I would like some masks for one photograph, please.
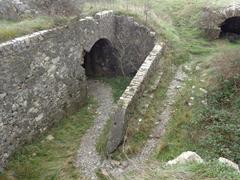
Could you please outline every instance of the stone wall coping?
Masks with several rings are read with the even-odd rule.
[[[98,19],[105,18],[106,17],[110,17],[114,15],[114,14],[113,10],[104,10],[106,11],[99,12],[95,14],[95,18]]]
[[[112,121],[112,125],[109,136],[107,146],[107,153],[111,153],[115,151],[121,143],[122,142],[125,135],[128,124],[128,122],[131,117],[131,112],[134,108],[134,105],[138,102],[138,98],[142,96],[145,88],[146,83],[153,75],[156,70],[156,67],[160,60],[161,55],[163,54],[164,48],[164,43],[159,43],[161,44],[156,43],[154,47],[145,60],[132,80],[120,98],[117,104],[111,117]]]
[[[147,57],[132,80],[129,85],[124,92],[120,98],[120,99],[118,102],[118,106],[120,106],[123,108],[127,109],[129,105],[139,89],[145,79],[147,73],[153,62],[159,53],[161,53],[163,49],[164,45],[163,43],[159,44],[155,44],[154,48],[153,49]]]

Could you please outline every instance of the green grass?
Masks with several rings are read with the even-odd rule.
[[[112,125],[111,120],[109,119],[106,124],[97,141],[96,148],[97,152],[104,158],[108,157],[107,156],[107,149],[106,151],[108,139],[110,130]]]
[[[193,180],[197,179],[198,180],[205,180],[209,179],[214,180],[236,180],[240,179],[240,174],[234,170],[221,164],[216,161],[209,161],[202,164],[190,163],[191,164],[168,166],[164,166],[164,165],[157,162],[151,162],[151,165],[141,168],[141,171],[137,170],[130,172],[126,175],[124,176],[126,180],[129,179],[141,179],[150,180],[154,179],[159,180],[174,179]]]
[[[97,78],[100,80],[106,83],[110,86],[111,86],[114,100],[116,103],[121,96],[127,87],[129,85],[132,78],[130,77],[116,76],[118,77],[103,77]]]
[[[196,178],[203,179],[212,178],[221,180],[235,180],[240,179],[240,174],[235,170],[220,163],[219,164],[216,160],[214,161],[210,161],[206,163],[202,164],[194,164],[190,165],[190,170],[195,173],[194,177]]]
[[[172,118],[167,127],[167,131],[157,150],[157,158],[161,161],[166,161],[174,158],[183,152],[190,150],[196,152],[206,159],[216,158],[222,156],[235,160],[235,162],[239,161],[238,155],[238,152],[233,149],[239,146],[239,142],[234,140],[239,138],[238,131],[234,130],[235,133],[230,133],[232,127],[238,127],[238,121],[233,118],[238,117],[237,104],[237,99],[239,91],[234,92],[230,89],[235,86],[229,86],[225,87],[226,83],[216,81],[219,77],[219,73],[223,76],[223,72],[218,72],[215,67],[219,65],[219,59],[224,58],[229,52],[238,51],[235,45],[230,44],[226,41],[221,41],[221,43],[216,42],[219,52],[205,57],[203,61],[201,57],[198,57],[192,65],[192,71],[188,73],[189,79],[177,100],[176,104],[174,105],[175,111]],[[230,97],[226,100],[231,102],[231,106],[222,106],[219,110],[217,103],[219,103],[214,98],[228,94]],[[228,112],[232,115],[228,119],[224,120],[223,112]],[[208,92],[214,94],[206,96],[202,91],[201,93],[200,88],[206,89]],[[211,116],[212,117],[220,118],[218,122],[208,122]],[[230,59],[225,58],[226,64],[222,65],[225,70],[227,69],[227,65],[230,61]],[[227,136],[223,136],[225,131],[232,135],[231,137]],[[203,99],[209,103],[207,106],[202,104]],[[198,72],[195,68],[198,64],[201,68]],[[189,107],[188,102],[193,105]],[[228,138],[233,138],[229,142]],[[194,96],[194,100],[190,99]],[[229,98],[231,97],[236,97],[233,99]],[[224,104],[230,104],[225,102]]]
[[[19,21],[3,20],[2,18],[0,21],[0,42],[2,42],[13,39],[14,38],[28,34],[38,31],[52,28],[60,25],[65,24],[68,22],[68,18],[62,17],[56,17],[38,16],[40,17],[26,19]]]
[[[94,117],[96,106],[96,104],[93,100],[89,99],[87,104],[81,108],[79,112],[63,120],[49,131],[48,134],[42,136],[31,144],[24,147],[15,154],[11,159],[9,163],[5,173],[0,177],[0,179],[7,179],[14,178],[27,180],[48,179],[85,179],[79,172],[79,170],[74,167],[74,161],[76,157],[76,153],[79,147],[81,137],[92,124]],[[54,140],[50,141],[46,139],[47,135],[53,135]]]

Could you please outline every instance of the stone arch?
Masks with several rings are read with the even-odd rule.
[[[233,16],[235,17],[231,17],[227,19],[222,23],[220,25],[221,30],[221,34],[231,33],[240,34],[240,16]]]
[[[111,42],[107,39],[105,38],[101,38],[94,43],[89,51],[85,50],[84,51],[83,55],[84,61],[83,66],[85,69],[86,74],[88,77],[105,76],[115,76],[119,74],[118,65],[118,53]]]
[[[209,39],[214,40],[214,39],[218,39],[223,33],[227,32],[232,33],[236,33],[236,29],[238,28],[234,28],[234,24],[238,26],[235,27],[239,27],[240,25],[240,5],[238,4],[234,4],[227,7],[220,8],[216,9],[212,8],[205,8],[204,10],[202,22],[201,24]]]

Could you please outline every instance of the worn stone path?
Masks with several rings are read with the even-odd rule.
[[[101,161],[101,158],[96,151],[96,142],[103,129],[105,124],[109,117],[113,105],[113,101],[111,92],[111,88],[102,83],[98,81],[93,80],[89,82],[89,92],[91,96],[95,97],[99,104],[99,108],[97,110],[97,116],[95,120],[95,123],[91,129],[90,128],[81,141],[81,145],[79,150],[76,164],[88,178],[93,179],[98,179],[95,173],[98,168],[100,168],[105,171],[106,174],[113,177],[117,179],[123,179],[125,173],[134,170],[141,169],[143,163],[148,160],[151,156],[160,140],[159,139],[164,135],[167,123],[171,119],[171,115],[173,110],[173,105],[175,102],[178,94],[182,87],[184,82],[187,77],[182,68],[182,65],[178,69],[174,78],[170,84],[164,102],[164,109],[159,115],[156,120],[158,125],[154,128],[151,136],[142,151],[136,157],[123,162],[118,162],[109,160]]]
[[[121,165],[118,167],[113,167],[110,162],[105,162],[105,166],[102,168],[105,168],[109,174],[118,179],[124,179],[123,177],[126,172],[134,170],[141,169],[143,163],[149,159],[153,153],[159,143],[161,137],[165,134],[166,126],[168,122],[171,118],[171,116],[173,109],[173,105],[175,102],[178,94],[182,87],[184,82],[187,77],[182,68],[182,66],[180,66],[177,71],[175,76],[170,85],[167,92],[166,97],[164,101],[165,107],[161,114],[160,113],[158,117],[157,115],[157,120],[158,124],[153,130],[151,137],[147,142],[145,146],[142,151],[136,157],[132,159],[128,159],[128,166],[125,166]],[[121,164],[125,164],[127,163],[123,163]]]
[[[94,97],[97,101],[99,106],[97,109],[97,113],[94,124],[87,132],[81,140],[80,148],[78,152],[76,163],[76,166],[80,168],[82,173],[87,177],[91,179],[97,179],[95,171],[100,167],[101,163],[101,158],[99,154],[97,153],[96,148],[96,142],[102,131],[106,123],[109,118],[113,104],[113,100],[111,87],[110,87],[103,83],[99,81],[95,80],[89,80],[88,83],[89,87],[88,92],[90,96]]]

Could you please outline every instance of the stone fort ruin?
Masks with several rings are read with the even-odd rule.
[[[113,76],[117,75],[134,76],[132,81],[119,101],[117,111],[113,116],[114,123],[111,136],[108,144],[109,152],[113,151],[121,142],[126,128],[129,115],[129,109],[133,108],[135,99],[139,96],[144,88],[144,84],[155,70],[154,68],[158,62],[162,53],[162,46],[155,42],[155,33],[146,27],[137,23],[130,17],[116,15],[111,11],[104,11],[97,14],[93,17],[75,20],[67,26],[38,32],[25,36],[0,44],[0,167],[4,167],[10,155],[26,143],[31,142],[36,135],[43,133],[50,127],[66,116],[77,111],[81,105],[85,102],[87,95],[87,76]]]
[[[213,40],[226,35],[229,35],[234,37],[236,35],[240,35],[240,4],[235,3],[227,7],[219,8],[206,8],[204,9],[203,18],[201,25],[206,34],[209,39]]]

